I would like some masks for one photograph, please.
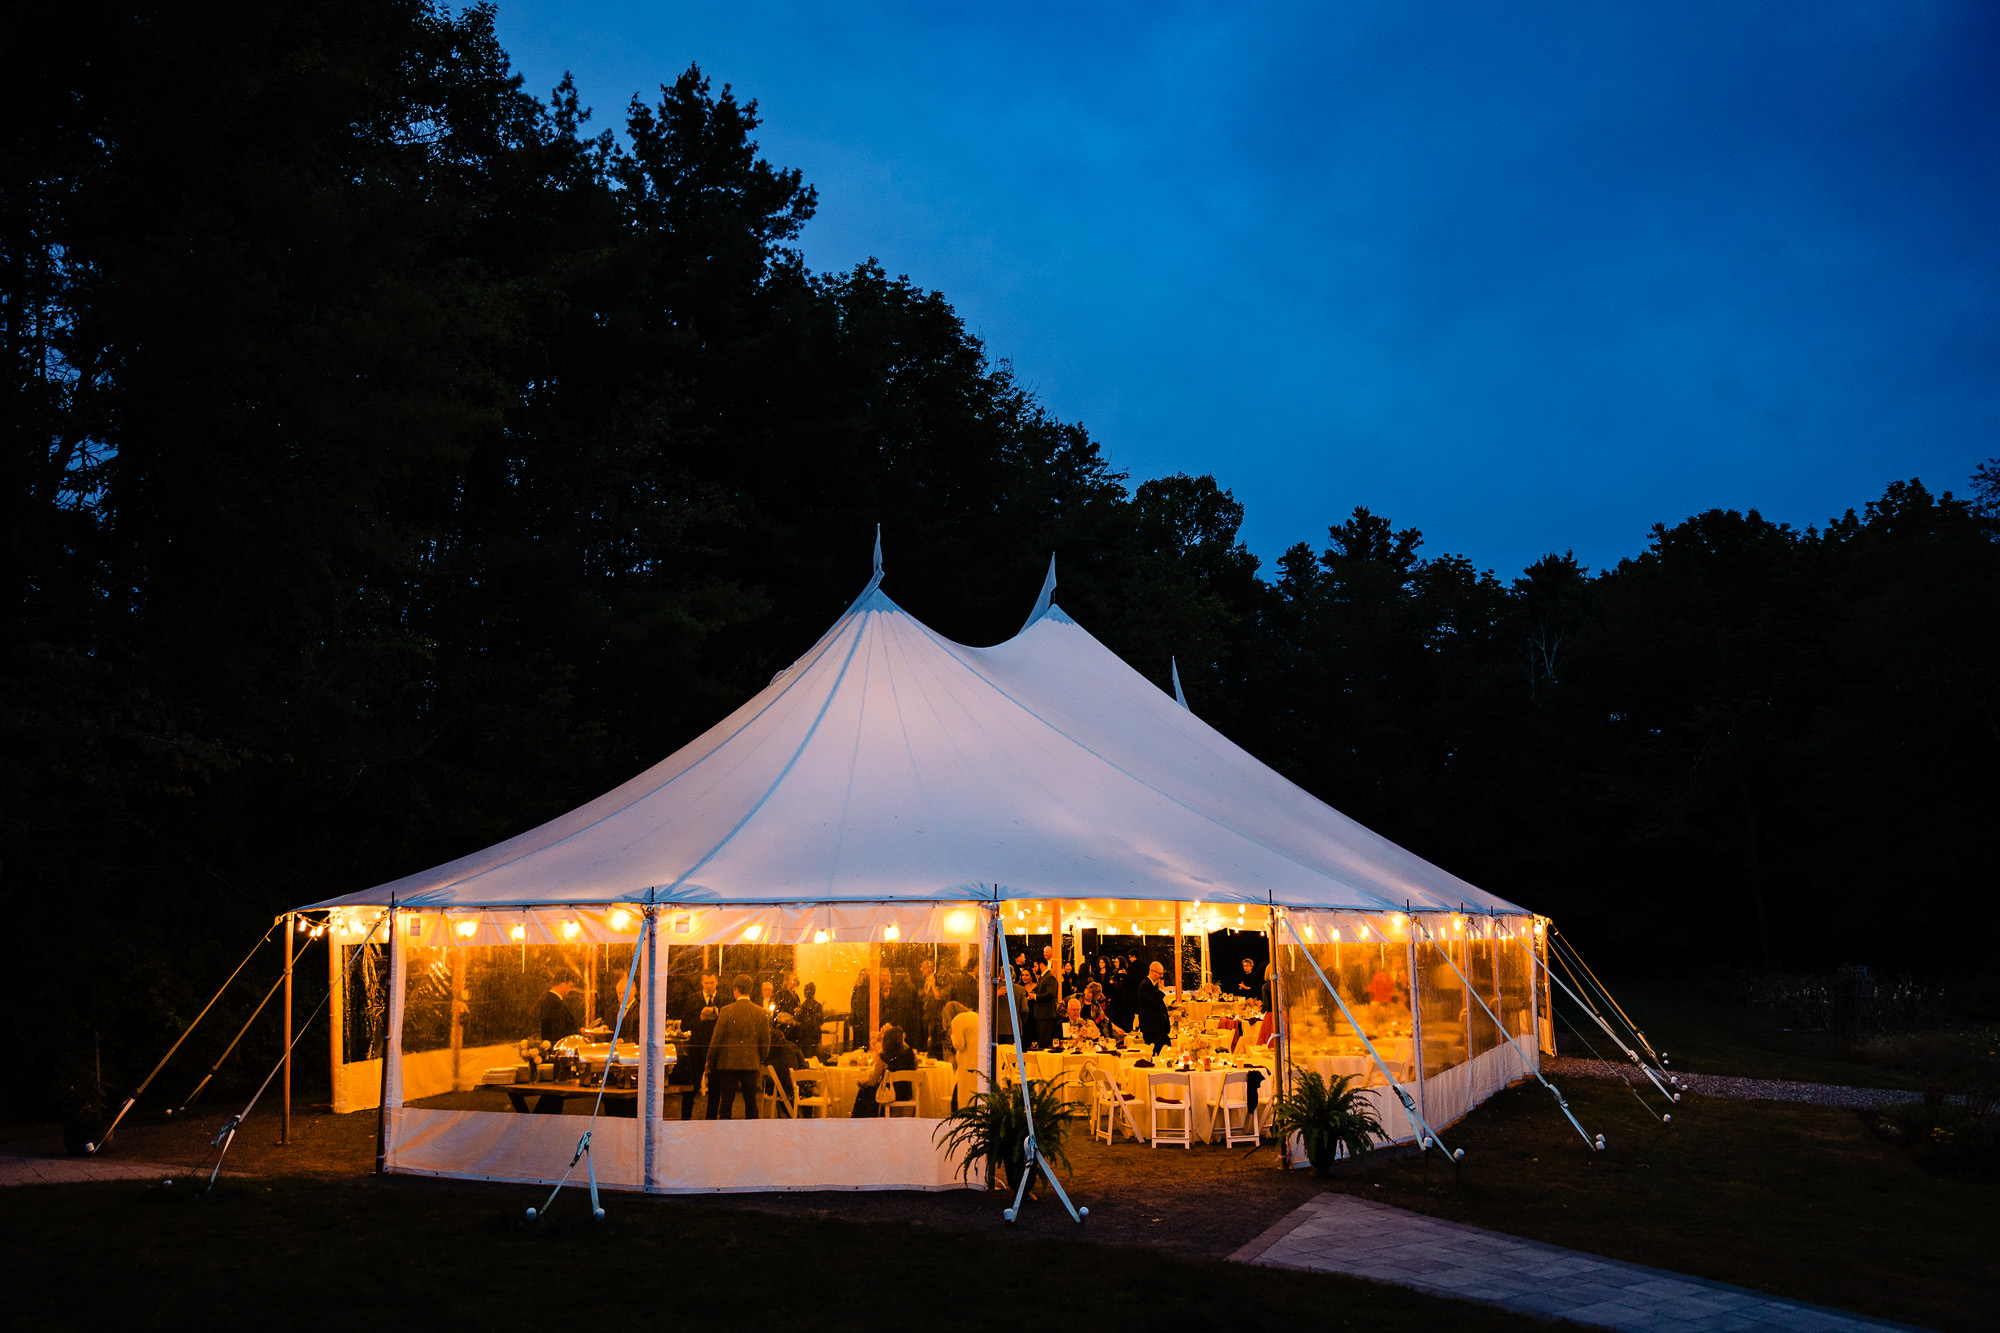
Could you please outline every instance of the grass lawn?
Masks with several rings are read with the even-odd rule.
[[[194,1326],[206,1328],[671,1326],[701,1328],[893,1329],[1017,1330],[1057,1318],[1063,1325],[1105,1330],[1406,1329],[1524,1330],[1546,1326],[1523,1317],[1354,1280],[1170,1256],[1154,1250],[1063,1240],[1020,1240],[914,1226],[705,1208],[618,1196],[604,1224],[590,1222],[584,1192],[568,1194],[544,1223],[526,1224],[516,1206],[523,1191],[451,1188],[410,1180],[350,1183],[282,1177],[224,1182],[210,1197],[144,1182],[14,1189],[0,1221],[0,1250],[9,1260],[8,1317],[14,1327]]]
[[[1468,1153],[1455,1186],[1449,1170],[1406,1160],[1340,1183],[1338,1189],[1440,1217],[1848,1310],[1943,1329],[1991,1329],[2000,1305],[2000,1250],[1993,1221],[2000,1194],[1994,1187],[1938,1178],[1921,1171],[1903,1150],[1877,1139],[1855,1111],[1784,1103],[1685,1098],[1668,1126],[1658,1123],[1620,1084],[1573,1079],[1560,1085],[1587,1131],[1606,1134],[1609,1152],[1591,1154],[1538,1083],[1518,1086],[1493,1099],[1443,1136]]]
[[[1667,1051],[1674,1069],[1697,1073],[1871,1087],[1917,1089],[1923,1085],[1919,1076],[1859,1060],[1834,1057],[1825,1033],[1785,1031],[1775,1019],[1733,998],[1725,981],[1697,977],[1685,979],[1614,979],[1607,983],[1619,1002],[1659,1050]],[[1577,1018],[1573,1005],[1563,999],[1558,1012],[1568,1015],[1599,1055],[1622,1062],[1623,1056],[1587,1018]]]

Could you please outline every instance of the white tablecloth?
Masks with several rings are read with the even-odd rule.
[[[811,1078],[819,1079],[821,1092],[831,1100],[826,1112],[833,1118],[846,1118],[851,1115],[854,1099],[861,1080],[872,1066],[856,1065],[793,1070],[794,1081]],[[949,1113],[955,1074],[950,1064],[941,1063],[916,1070],[919,1118],[941,1118]]]
[[[1212,1104],[1220,1094],[1227,1073],[1247,1070],[1186,1070],[1191,1098],[1190,1123],[1193,1136],[1198,1141],[1206,1141],[1218,1136],[1217,1119]],[[1149,1075],[1158,1072],[1176,1072],[1159,1068],[1136,1067],[1129,1059],[1119,1062],[1121,1090],[1135,1098],[1131,1106],[1142,1135],[1151,1133]],[[1271,1073],[1267,1068],[1256,1102],[1267,1120],[1269,1103],[1276,1090]]]

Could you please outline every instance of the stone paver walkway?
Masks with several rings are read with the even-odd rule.
[[[1609,1259],[1429,1217],[1352,1196],[1328,1193],[1309,1201],[1230,1257],[1237,1261],[1337,1273],[1397,1284],[1439,1295],[1480,1301],[1528,1314],[1641,1333],[1730,1333],[1784,1329],[1790,1333],[1837,1333],[1910,1327],[1789,1301],[1746,1289]]]
[[[155,1163],[140,1162],[115,1157],[78,1157],[50,1155],[0,1154],[0,1187],[36,1184],[61,1184],[96,1181],[143,1179],[157,1180],[187,1176],[187,1168]]]

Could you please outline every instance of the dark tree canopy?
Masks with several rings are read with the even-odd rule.
[[[1718,510],[1655,529],[1645,552],[1597,575],[1553,553],[1506,583],[1363,507],[1264,571],[1240,541],[1243,507],[1208,475],[1126,483],[1080,424],[1057,421],[965,327],[945,298],[868,265],[814,274],[793,247],[817,202],[808,182],[757,155],[757,110],[692,67],[626,108],[622,136],[596,131],[568,82],[539,100],[510,71],[486,7],[454,12],[407,0],[144,7],[23,0],[0,16],[0,356],[4,365],[6,640],[0,646],[0,881],[30,937],[52,941],[31,994],[38,1024],[103,1035],[116,1068],[153,1049],[273,913],[458,855],[576,805],[687,741],[804,650],[858,590],[880,522],[895,597],[951,637],[989,643],[1017,630],[1054,550],[1067,609],[1162,686],[1176,660],[1195,712],[1319,796],[1470,880],[1545,912],[1628,966],[1886,964],[1990,969],[1967,933],[1928,925],[1985,905],[2000,753],[2000,459],[1981,468],[1965,501],[1909,481],[1815,531]]]

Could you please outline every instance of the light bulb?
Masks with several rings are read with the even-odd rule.
[[[761,925],[757,924],[753,924],[746,927],[742,932],[744,940],[751,941],[755,941],[761,936]]]
[[[883,934],[886,941],[894,941],[899,939],[900,933],[899,926],[892,922],[884,928]]]
[[[615,910],[610,914],[609,923],[611,929],[615,932],[623,933],[631,927],[632,917],[628,910],[621,908]]]
[[[473,920],[462,920],[454,924],[455,935],[462,939],[470,939],[476,935],[478,928],[478,923]]]
[[[819,930],[815,932],[814,939],[814,944],[824,944],[828,942],[828,932],[824,930]]]
[[[509,933],[510,940],[517,943],[524,942],[526,935],[525,925],[517,924],[510,928]]]
[[[579,938],[581,931],[580,923],[574,920],[569,920],[561,923],[560,931],[564,939],[572,942]]]

